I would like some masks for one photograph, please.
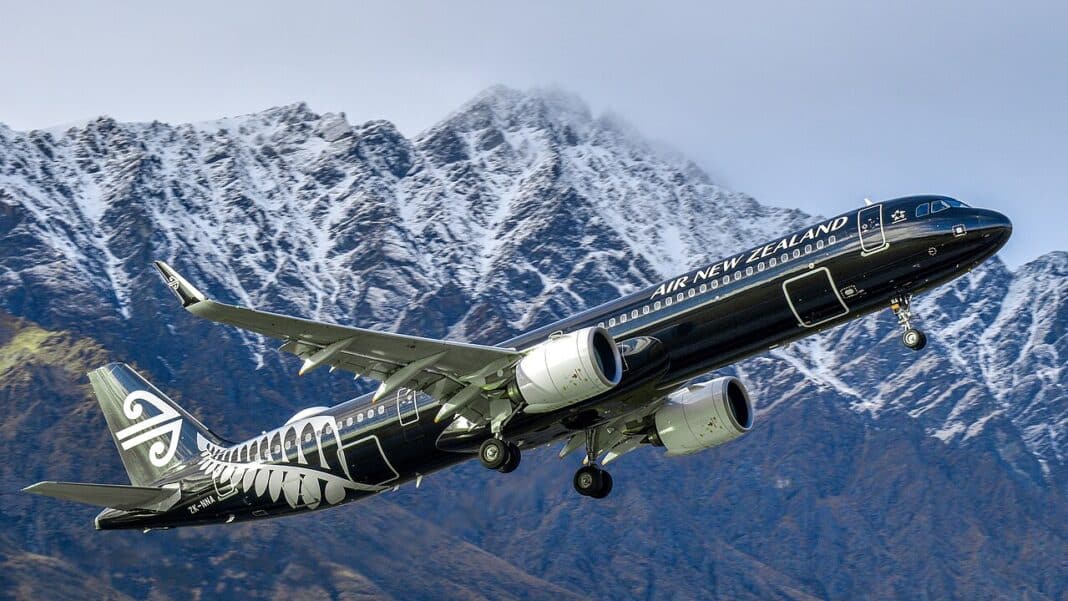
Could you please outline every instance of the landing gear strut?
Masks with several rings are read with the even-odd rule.
[[[904,345],[911,350],[918,351],[925,347],[927,340],[926,336],[919,330],[914,328],[911,323],[911,294],[906,294],[891,299],[891,309],[901,325],[904,329],[901,339]]]
[[[595,442],[596,430],[587,430],[586,437],[587,464],[577,470],[573,479],[573,486],[579,494],[593,498],[600,499],[605,497],[612,491],[613,481],[610,473],[596,465],[596,447]]]
[[[502,473],[510,473],[517,468],[521,460],[521,452],[518,446],[494,437],[486,440],[481,444],[479,451],[479,460],[485,468],[498,470]]]

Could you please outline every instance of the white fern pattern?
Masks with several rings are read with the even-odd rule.
[[[262,497],[267,495],[273,503],[283,499],[291,508],[304,507],[314,509],[324,502],[332,506],[344,500],[349,490],[355,491],[378,492],[387,487],[356,483],[349,473],[335,419],[331,416],[315,416],[287,424],[281,428],[234,447],[220,447],[198,436],[198,444],[202,454],[199,467],[219,485],[229,485],[245,493]]]

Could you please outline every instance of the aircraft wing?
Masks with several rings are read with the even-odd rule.
[[[230,305],[211,300],[164,262],[156,261],[155,266],[187,311],[208,320],[231,325],[285,342],[279,349],[296,355],[305,361],[298,373],[303,374],[324,365],[381,381],[375,401],[401,388],[423,391],[444,402],[460,400],[458,405],[469,406],[498,374],[515,363],[523,355],[514,349],[477,345],[382,332],[315,321]]]

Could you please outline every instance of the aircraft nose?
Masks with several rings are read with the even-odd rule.
[[[1007,241],[1011,235],[1012,231],[1012,224],[1010,219],[1005,215],[995,211],[985,210],[977,210],[977,217],[975,225],[981,237],[991,246],[996,250],[1001,248]]]
[[[1008,217],[996,211],[987,210],[983,212],[980,218],[980,228],[992,234],[999,235],[1006,240],[1012,233],[1012,223]]]

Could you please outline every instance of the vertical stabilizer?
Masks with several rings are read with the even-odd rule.
[[[168,472],[199,455],[200,448],[205,442],[220,445],[226,445],[198,421],[128,366],[121,363],[113,363],[88,373],[90,381],[132,484],[136,486],[145,486],[155,483]]]

